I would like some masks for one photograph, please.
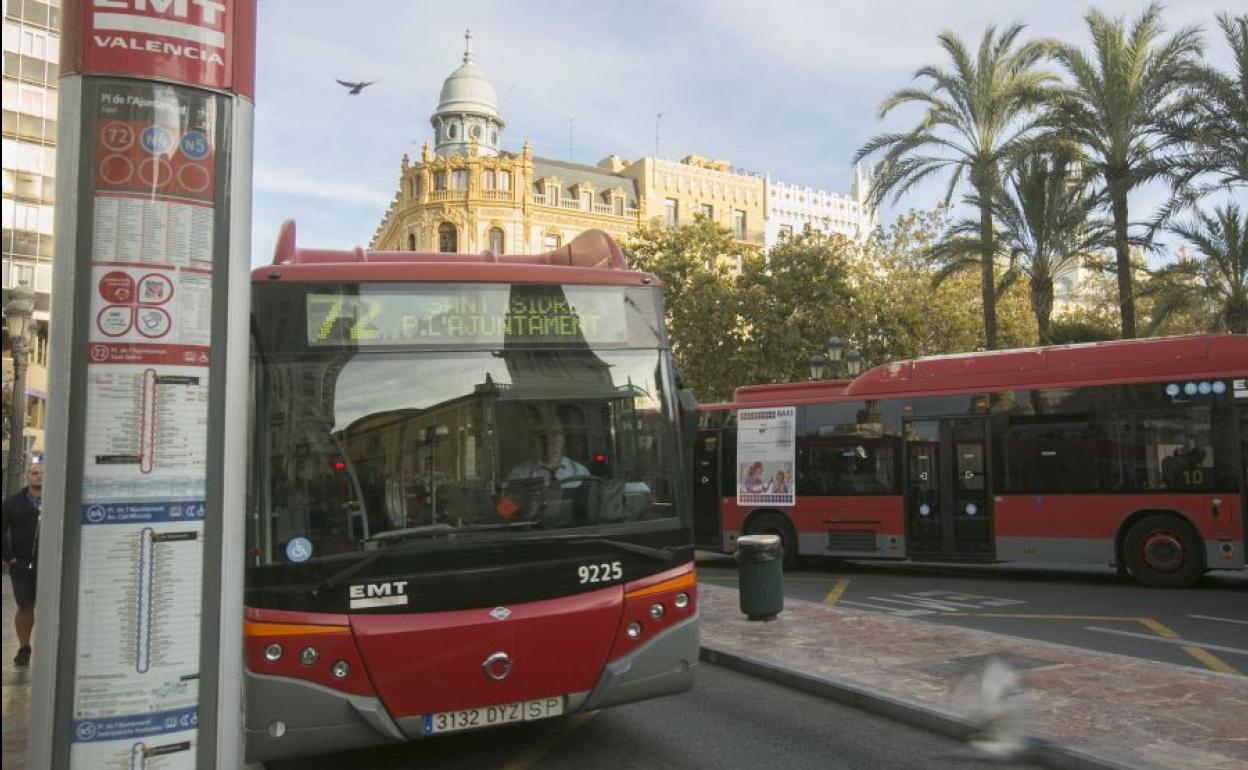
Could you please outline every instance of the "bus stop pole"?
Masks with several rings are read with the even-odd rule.
[[[50,383],[45,482],[40,542],[29,752],[30,768],[88,768],[158,757],[169,767],[204,768],[242,764],[241,640],[246,445],[250,218],[256,0],[198,0],[145,3],[137,0],[71,0],[63,5]]]

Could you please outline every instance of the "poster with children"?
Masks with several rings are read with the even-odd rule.
[[[743,506],[764,505],[791,506],[795,504],[795,496],[793,472],[795,461],[795,407],[743,409],[738,414],[737,479],[737,504]]]

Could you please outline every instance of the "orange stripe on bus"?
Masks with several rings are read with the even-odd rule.
[[[696,583],[696,572],[691,572],[666,581],[631,592],[624,597],[628,599],[641,597],[672,590],[693,587]]]
[[[341,634],[350,632],[349,626],[336,626],[293,624],[285,624],[249,621],[244,622],[244,635],[249,637],[326,634]]]

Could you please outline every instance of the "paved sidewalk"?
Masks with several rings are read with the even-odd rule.
[[[785,598],[785,610],[771,622],[749,622],[740,611],[737,589],[700,583],[699,588],[703,658],[939,732],[965,738],[973,730],[962,716],[969,688],[989,658],[1000,657],[1017,670],[1028,695],[1028,733],[1047,742],[1032,761],[1058,768],[1172,768],[1176,770],[1248,770],[1248,678],[881,614]]]
[[[29,723],[28,719],[33,665],[18,669],[12,663],[18,647],[13,621],[15,604],[7,572],[1,576],[3,584],[2,618],[3,628],[0,636],[3,640],[2,646],[2,693],[0,697],[2,704],[2,753],[0,763],[5,770],[23,770],[26,766]]]

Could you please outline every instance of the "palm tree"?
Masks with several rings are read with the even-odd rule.
[[[1235,66],[1230,74],[1203,65],[1198,71],[1196,85],[1189,96],[1187,107],[1166,129],[1185,150],[1175,155],[1169,165],[1173,196],[1154,221],[1154,228],[1164,225],[1177,213],[1193,205],[1208,195],[1232,187],[1248,185],[1248,15],[1232,16],[1220,13],[1218,23],[1232,52]]]
[[[895,202],[908,191],[933,175],[951,172],[945,199],[946,205],[965,176],[979,204],[980,267],[986,343],[989,350],[997,347],[994,271],[994,241],[991,202],[1000,183],[1000,172],[1029,147],[1039,122],[1033,110],[1048,100],[1055,75],[1035,69],[1046,48],[1035,41],[1015,45],[1024,25],[1014,23],[998,36],[995,27],[989,27],[982,37],[977,54],[973,58],[961,40],[951,32],[942,32],[937,38],[950,59],[951,70],[929,65],[918,69],[913,78],[928,80],[927,88],[906,87],[885,98],[878,111],[881,120],[900,105],[917,104],[927,108],[920,122],[909,132],[879,134],[867,142],[856,154],[855,162],[883,149],[884,155],[876,167],[871,194],[872,203],[877,205],[891,193]]]
[[[1129,29],[1121,18],[1111,19],[1094,10],[1085,16],[1093,41],[1092,59],[1077,47],[1055,41],[1051,43],[1053,55],[1066,69],[1074,82],[1055,99],[1054,119],[1065,138],[1083,150],[1086,166],[1103,186],[1096,192],[1101,205],[1107,205],[1113,217],[1116,269],[1123,338],[1136,337],[1136,325],[1130,253],[1128,194],[1135,187],[1166,172],[1163,152],[1176,138],[1164,129],[1181,114],[1185,86],[1196,81],[1202,48],[1198,28],[1184,28],[1163,41],[1159,4],[1149,5]]]
[[[1193,247],[1198,256],[1171,264],[1153,273],[1149,293],[1154,293],[1157,299],[1153,310],[1151,328],[1154,329],[1178,309],[1206,306],[1213,308],[1214,314],[1209,323],[1211,331],[1225,330],[1235,333],[1248,333],[1248,211],[1242,211],[1236,203],[1226,203],[1212,215],[1198,211],[1196,220],[1170,226],[1168,230],[1181,238]]]
[[[999,189],[992,204],[992,211],[999,231],[995,250],[1009,263],[998,288],[1003,290],[1020,278],[1026,278],[1039,343],[1051,344],[1049,329],[1057,280],[1076,267],[1095,250],[1108,242],[1108,226],[1090,218],[1094,203],[1086,194],[1079,177],[1079,170],[1069,153],[1035,154],[1013,170],[1006,185]],[[945,238],[928,252],[929,259],[941,265],[934,279],[938,283],[978,262],[977,222],[967,219],[952,225]]]

